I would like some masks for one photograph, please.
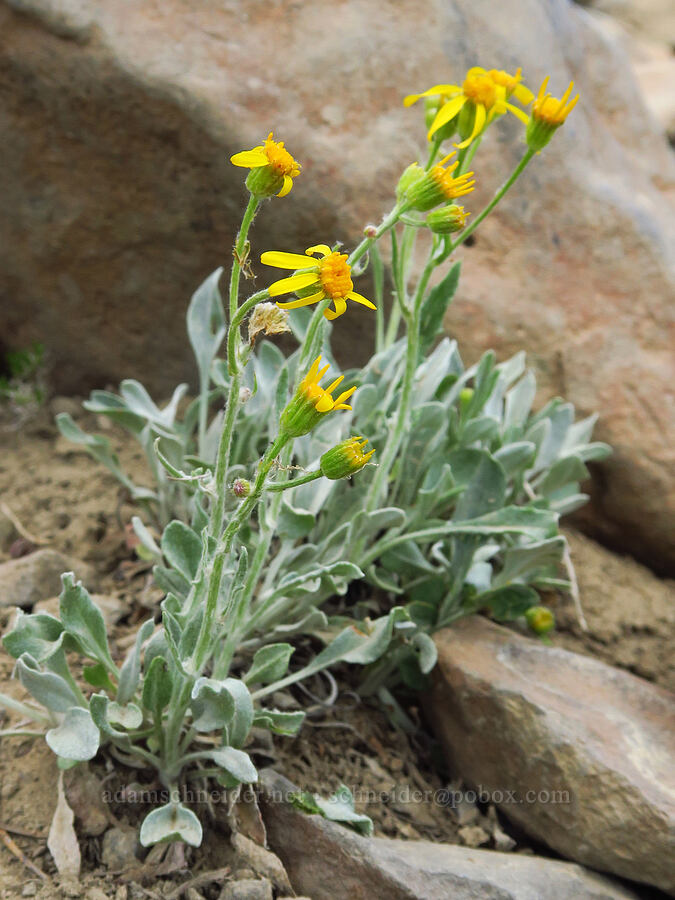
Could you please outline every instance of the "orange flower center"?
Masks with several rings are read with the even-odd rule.
[[[470,100],[476,104],[480,104],[484,105],[486,109],[490,109],[495,103],[497,98],[497,93],[495,81],[487,74],[475,74],[467,77],[463,84],[463,94]]]
[[[268,137],[265,142],[264,151],[268,159],[270,164],[280,176],[285,176],[298,177],[300,170],[299,165],[288,151],[284,148],[284,142],[277,142]]]
[[[351,277],[351,269],[347,262],[347,254],[341,254],[333,252],[318,262],[319,273],[323,290],[328,297],[335,298],[344,298],[353,288],[353,283]]]
[[[494,82],[496,84],[504,88],[507,95],[510,96],[513,92],[520,81],[521,77],[519,73],[514,76],[505,71],[499,70],[490,70],[489,75]]]

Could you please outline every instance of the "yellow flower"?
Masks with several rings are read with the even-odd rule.
[[[271,132],[264,144],[247,151],[238,152],[229,159],[236,166],[248,168],[252,170],[246,180],[246,184],[251,193],[260,197],[269,197],[275,194],[280,197],[286,196],[290,191],[293,185],[293,179],[299,175],[301,166],[284,147],[284,142],[277,142],[273,140],[273,132]]]
[[[475,180],[472,180],[474,173],[469,172],[454,178],[454,173],[460,162],[456,161],[451,165],[444,167],[447,162],[455,155],[454,150],[427,172],[420,169],[421,176],[417,178],[413,177],[414,173],[409,176],[409,184],[403,192],[403,196],[406,210],[412,208],[422,212],[427,211],[447,201],[466,195],[474,189]]]
[[[574,85],[571,81],[562,99],[558,99],[546,92],[548,81],[548,76],[543,82],[536,98],[533,103],[531,115],[527,120],[526,140],[530,148],[539,151],[550,141],[553,134],[565,121],[579,99],[579,94],[570,100]]]
[[[356,390],[355,386],[342,393],[334,400],[332,393],[343,382],[344,376],[339,376],[325,389],[320,386],[320,381],[330,367],[328,363],[320,370],[321,355],[314,362],[307,374],[300,383],[293,397],[282,412],[280,419],[281,431],[292,437],[298,437],[311,431],[326,414],[334,410],[349,410],[353,409],[346,402]]]
[[[436,85],[424,92],[407,96],[404,101],[404,106],[410,106],[422,97],[437,96],[445,101],[436,115],[428,133],[429,140],[442,128],[464,112],[457,122],[461,135],[466,139],[456,145],[460,150],[469,145],[495,117],[509,111],[515,114],[526,115],[507,100],[512,95],[523,102],[530,102],[533,94],[521,83],[521,69],[514,75],[498,70],[488,71],[479,67],[469,69],[462,85],[444,84]]]
[[[333,302],[334,310],[326,309],[323,315],[330,320],[335,319],[343,314],[347,307],[346,300],[350,299],[371,309],[377,309],[371,301],[354,291],[351,276],[351,268],[347,263],[347,255],[333,251],[326,245],[320,244],[307,249],[305,255],[275,251],[269,251],[262,254],[261,262],[266,265],[302,271],[273,283],[269,288],[269,295],[274,297],[288,293],[306,294],[311,287],[311,292],[297,300],[276,304],[282,309],[294,309],[317,303],[329,296]],[[314,259],[317,253],[322,259]]]
[[[320,459],[320,468],[323,475],[332,480],[336,480],[351,476],[364,467],[375,452],[374,448],[366,453],[362,452],[369,441],[357,435],[343,441],[322,455]]]

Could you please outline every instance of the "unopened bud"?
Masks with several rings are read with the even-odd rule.
[[[363,233],[365,237],[371,239],[375,239],[377,235],[377,229],[375,225],[369,224],[364,229]]]
[[[452,203],[451,205],[434,210],[429,213],[426,219],[426,223],[432,232],[439,234],[447,234],[456,232],[462,230],[465,226],[466,220],[470,214],[466,213],[463,207]]]
[[[252,396],[252,391],[247,387],[242,387],[239,393],[239,402],[242,404],[246,403]]]
[[[375,452],[374,448],[366,453],[362,452],[369,441],[358,436],[343,441],[322,455],[320,459],[320,468],[323,475],[332,480],[336,480],[351,476],[363,468]]]
[[[466,411],[472,399],[474,394],[474,389],[466,387],[461,390],[459,396],[460,410],[463,414]]]
[[[555,626],[555,618],[554,614],[549,608],[542,606],[529,607],[525,614],[526,620],[531,630],[538,635],[544,635],[551,631]]]
[[[249,481],[245,479],[239,478],[232,483],[232,491],[236,497],[243,499],[249,496],[251,489],[251,485]]]

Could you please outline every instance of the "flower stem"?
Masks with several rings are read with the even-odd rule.
[[[310,482],[322,477],[322,473],[319,469],[288,481],[277,483],[268,483],[265,487],[266,492],[279,492]]]
[[[234,260],[231,271],[229,297],[229,317],[231,323],[238,309],[240,275],[247,241],[248,233],[260,202],[254,195],[250,195],[249,199],[236,240],[233,252]]]
[[[528,149],[512,173],[506,181],[497,191],[492,199],[476,218],[460,235],[451,245],[448,252],[448,255],[463,243],[476,229],[495,207],[515,182],[535,154],[535,150],[528,148]]]
[[[251,309],[260,302],[266,299],[269,295],[268,289],[265,289],[258,292],[245,301],[232,318],[227,337],[227,348],[228,370],[231,375],[236,375],[238,371],[237,348],[238,340],[240,336],[238,330],[244,318]]]

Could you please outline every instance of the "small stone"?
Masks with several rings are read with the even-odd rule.
[[[139,847],[137,834],[136,830],[129,830],[113,827],[106,832],[103,838],[101,855],[102,863],[113,872],[121,872],[127,867],[135,864]]]
[[[271,879],[277,888],[288,892],[292,890],[287,874],[281,861],[276,855],[242,834],[236,833],[232,837],[232,844],[241,863],[250,868],[258,875]]]
[[[40,601],[59,594],[62,588],[61,575],[66,572],[74,571],[77,579],[82,581],[87,588],[94,588],[97,583],[97,575],[91,566],[79,560],[66,557],[51,549],[41,549],[27,556],[0,564],[0,606],[17,606],[23,608],[30,608]]]
[[[189,887],[183,896],[188,900],[204,900],[204,896],[198,891],[194,887]]]
[[[109,825],[108,809],[104,801],[100,780],[92,773],[83,767],[79,766],[64,773],[64,783],[66,798],[77,819],[77,833],[87,836],[96,836],[101,835]]]
[[[116,891],[114,900],[128,900],[128,890],[127,885],[123,884],[118,886]]]
[[[101,888],[94,886],[88,888],[85,894],[85,900],[109,900],[109,895],[104,892]]]
[[[21,894],[22,897],[34,897],[37,893],[38,889],[36,883],[31,881],[26,883],[23,888]]]
[[[230,881],[224,886],[219,898],[219,900],[273,900],[272,883],[266,879],[245,879],[247,880]]]
[[[475,826],[466,826],[458,828],[458,834],[463,845],[475,848],[490,842],[490,836],[482,827],[473,825]]]

